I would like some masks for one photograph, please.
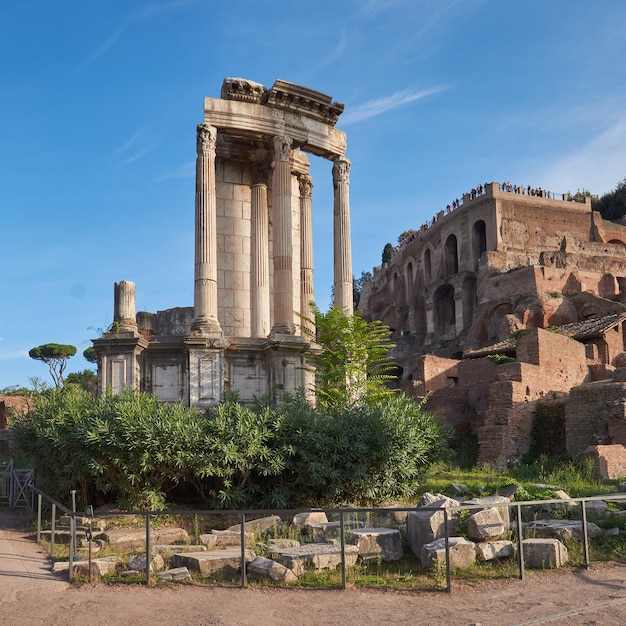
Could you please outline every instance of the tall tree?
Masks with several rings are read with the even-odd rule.
[[[57,388],[61,388],[63,381],[63,374],[66,367],[68,359],[76,354],[76,347],[68,344],[62,344],[50,343],[37,346],[29,351],[29,356],[35,360],[39,360],[48,365],[50,373]]]
[[[626,177],[618,183],[613,191],[602,196],[595,203],[592,199],[592,206],[594,210],[599,211],[604,219],[615,221],[626,216]]]
[[[382,254],[382,264],[388,263],[391,259],[393,256],[394,252],[394,248],[392,244],[391,243],[387,243],[384,247]]]

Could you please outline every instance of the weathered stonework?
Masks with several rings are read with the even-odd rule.
[[[166,402],[182,401],[191,406],[205,407],[217,404],[226,391],[236,391],[242,402],[271,393],[278,403],[286,392],[311,387],[311,373],[303,368],[303,354],[310,346],[308,335],[302,336],[300,315],[309,317],[313,291],[312,203],[308,153],[333,162],[335,267],[335,300],[348,313],[352,313],[352,277],[348,195],[350,163],[345,157],[346,136],[334,127],[344,107],[324,94],[278,79],[271,88],[244,79],[228,77],[223,84],[220,98],[204,98],[204,121],[197,126],[196,154],[194,306],[150,313],[135,311],[135,284],[127,280],[115,284],[114,324],[94,345],[98,356],[99,392],[132,388],[154,393]]]
[[[567,452],[577,455],[594,443],[626,445],[626,418],[620,398],[625,398],[623,367],[618,362],[624,350],[626,299],[626,227],[607,221],[591,209],[589,198],[583,203],[537,191],[491,183],[466,196],[447,213],[442,211],[398,248],[389,263],[374,269],[373,278],[363,289],[359,305],[366,319],[380,319],[394,330],[394,356],[401,372],[401,387],[410,394],[427,400],[426,408],[445,417],[458,434],[472,433],[479,438],[479,463],[503,464],[520,458],[528,451],[536,405],[549,398],[564,398]],[[513,357],[515,362],[496,364],[484,357],[496,355]],[[556,327],[557,333],[541,330]],[[620,462],[604,464],[616,468]]]

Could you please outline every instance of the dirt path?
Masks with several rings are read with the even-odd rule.
[[[468,584],[455,583],[452,595],[441,592],[400,593],[349,589],[345,591],[333,590],[232,589],[187,585],[168,588],[147,588],[139,586],[85,586],[74,588],[50,572],[43,551],[26,536],[22,516],[0,508],[0,624],[23,626],[37,625],[135,625],[200,626],[213,624],[294,626],[301,624],[327,625],[412,624],[464,626],[475,624],[487,626],[550,624],[559,626],[585,624],[616,626],[626,624],[626,564],[601,564],[589,570],[537,572],[528,572],[525,580],[512,579]]]

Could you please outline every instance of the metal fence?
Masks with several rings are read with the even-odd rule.
[[[30,469],[15,469],[13,460],[0,463],[0,500],[6,501],[10,508],[14,508],[18,506],[23,506],[32,512],[34,505],[34,493],[28,488],[30,483],[34,480],[34,470]]]
[[[299,513],[322,512],[339,520],[338,534],[341,557],[341,588],[346,589],[346,535],[349,531],[349,522],[361,516],[415,512],[416,507],[364,508],[282,509],[239,510],[183,510],[109,512],[106,516],[133,515],[144,519],[146,565],[145,580],[148,585],[151,581],[152,527],[157,516],[225,516],[238,519],[240,524],[240,575],[239,584],[242,588],[247,586],[246,562],[246,523],[264,516],[277,515],[283,519],[290,518]],[[444,523],[446,590],[450,594],[452,587],[452,577],[450,553],[450,533],[454,526],[452,516],[461,511],[471,511],[494,507],[499,509],[506,508],[515,512],[515,525],[517,564],[520,579],[524,579],[524,536],[522,523],[523,509],[551,506],[567,506],[579,509],[584,559],[584,566],[588,569],[590,562],[587,523],[587,509],[590,503],[600,501],[626,503],[626,493],[592,497],[493,503],[463,503],[443,508],[431,507],[419,507],[420,511],[443,511]],[[50,557],[55,557],[55,527],[57,511],[61,511],[70,517],[69,580],[73,580],[74,561],[76,557],[78,518],[93,516],[93,510],[81,512],[69,509],[32,485],[27,486],[37,497],[37,541],[40,542],[43,518],[44,501],[50,505]],[[91,562],[89,568],[91,578]]]

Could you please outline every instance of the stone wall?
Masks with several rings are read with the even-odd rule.
[[[599,478],[606,479],[618,479],[626,477],[626,448],[622,445],[595,445],[588,448],[584,451],[583,456],[594,460],[594,471]]]
[[[614,381],[596,381],[572,389],[565,407],[566,431],[566,445],[568,454],[575,456],[579,455],[592,444],[610,444],[609,423],[613,421],[621,422],[626,420],[626,382]]]

